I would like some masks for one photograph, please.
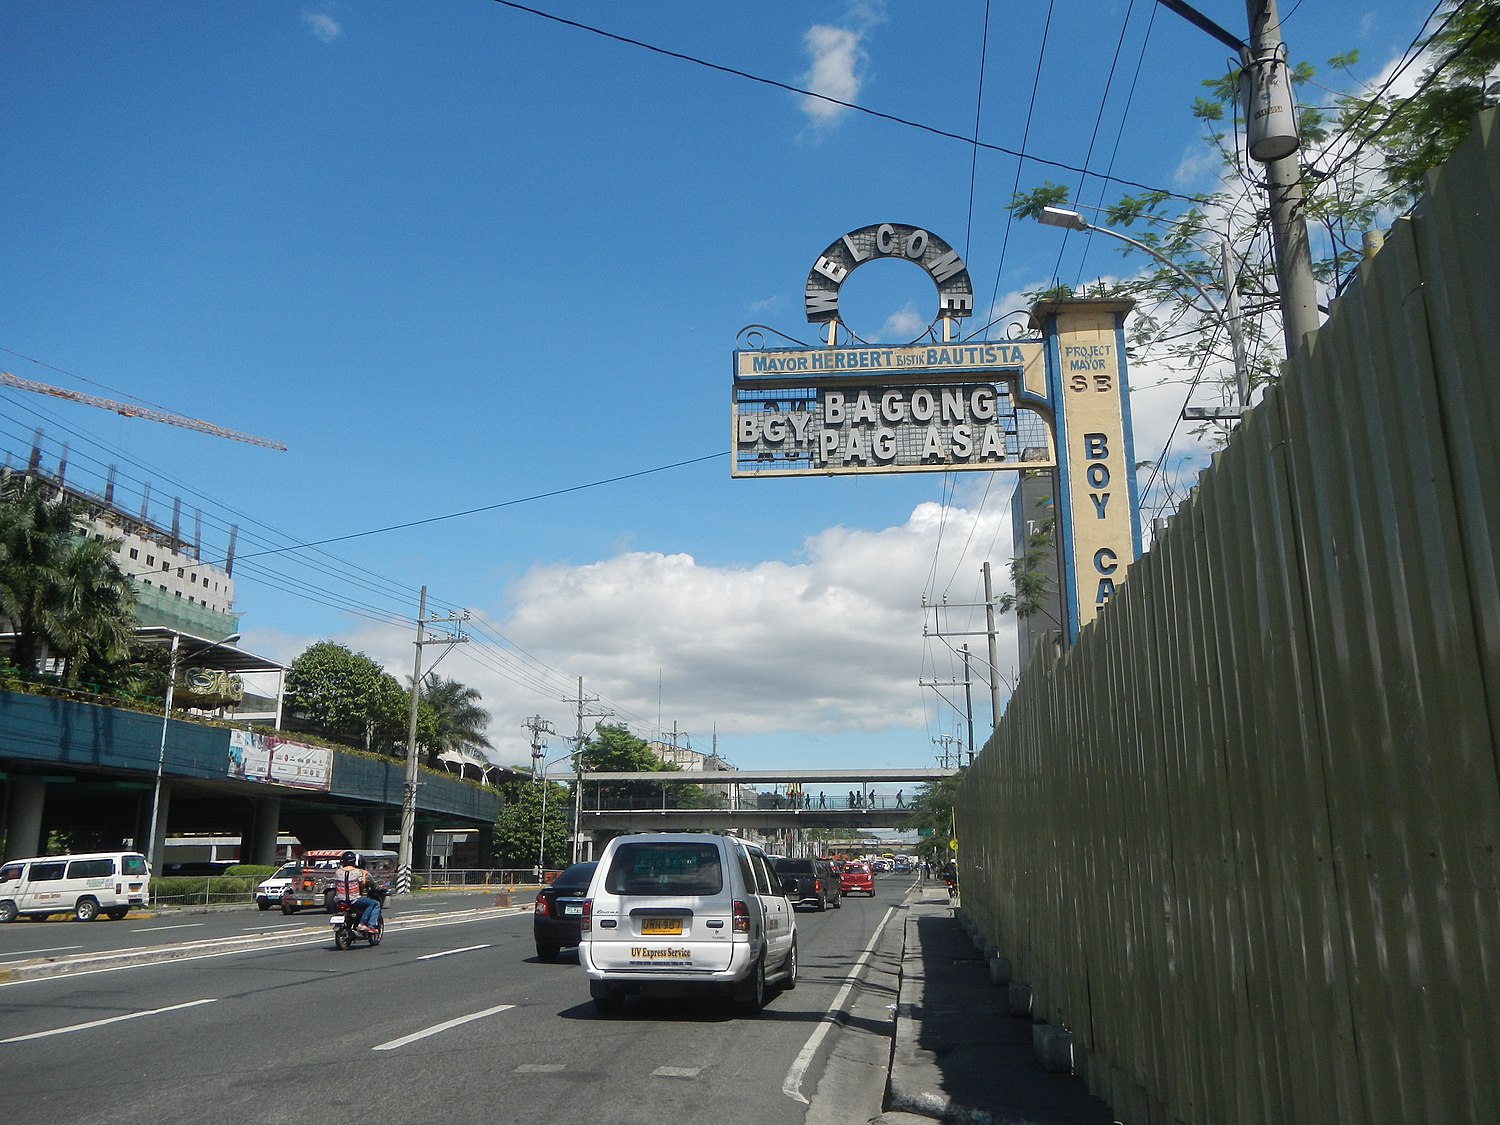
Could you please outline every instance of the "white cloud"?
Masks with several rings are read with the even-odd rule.
[[[924,332],[928,325],[928,319],[921,314],[912,303],[908,303],[890,315],[880,329],[877,339],[883,342],[905,342],[914,340]]]
[[[313,35],[326,44],[342,36],[342,29],[339,23],[325,12],[316,12],[309,9],[302,9],[301,18],[303,22],[311,31]]]
[[[834,735],[924,728],[922,678],[925,651],[923,593],[936,573],[938,597],[953,574],[954,601],[973,602],[984,553],[994,543],[996,583],[1003,584],[1010,551],[1010,474],[998,474],[985,508],[920,504],[903,524],[876,530],[830,527],[805,541],[799,560],[767,560],[742,566],[708,566],[687,555],[631,550],[585,565],[548,564],[530,570],[507,591],[507,609],[471,624],[471,643],[453,648],[438,671],[479,689],[493,717],[489,732],[497,760],[510,765],[530,759],[520,722],[533,713],[551,720],[565,738],[575,729],[572,711],[558,685],[582,675],[586,693],[599,694],[637,734],[655,737],[658,713],[669,730],[675,720],[705,750],[712,731],[731,755],[744,739],[798,733]],[[411,640],[396,630],[370,625],[335,639],[378,660],[403,682],[410,673]],[[568,679],[555,676],[551,691],[522,686],[498,671],[513,664],[483,637],[497,632]],[[1013,641],[1002,623],[1002,667],[1014,667]]]
[[[862,82],[860,70],[868,58],[861,45],[863,33],[852,29],[820,25],[809,29],[803,39],[812,62],[802,81],[806,89],[850,104],[857,102]],[[817,98],[803,98],[803,110],[818,126],[831,125],[838,121],[846,111],[845,107]]]

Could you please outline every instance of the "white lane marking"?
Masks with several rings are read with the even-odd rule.
[[[519,1065],[514,1071],[519,1074],[534,1073],[557,1073],[565,1070],[565,1064],[550,1064],[529,1063]]]
[[[217,998],[208,998],[155,1009],[141,1011],[14,1037],[0,1040],[0,1044],[17,1043],[70,1033],[148,1016],[214,1003]]]
[[[375,1046],[373,1050],[382,1051],[393,1050],[428,1037],[479,1019],[511,1009],[514,1005],[504,1004],[464,1016],[458,1017],[394,1040]]]
[[[279,943],[273,946],[249,945],[239,948],[181,955],[166,961],[149,961],[81,970],[64,974],[8,981],[0,980],[0,989],[47,983],[87,976],[175,964],[198,960],[234,956],[250,953],[265,953],[280,949],[289,949],[328,941],[327,931],[319,927],[318,936],[295,942]],[[530,906],[468,914],[459,918],[415,922],[409,927],[414,930],[443,927],[499,918],[518,917],[531,912]],[[213,944],[205,939],[202,944]]]
[[[304,925],[302,921],[285,921],[279,924],[250,927],[241,927],[241,932],[261,932],[288,929],[299,926]]]
[[[149,932],[160,932],[188,928],[196,928],[204,926],[206,923],[191,923],[166,926],[140,927],[131,930],[132,933]]]
[[[421,956],[415,960],[422,961],[477,950],[491,947],[487,943],[443,951],[437,953]]]
[[[888,907],[870,942],[861,954],[847,978],[845,983],[796,1058],[783,1083],[783,1094],[805,1104],[810,1104],[800,1089],[803,1078],[824,1037],[837,1023],[835,1013],[841,1010],[861,971],[871,955],[894,911],[895,907]]]
[[[699,1067],[680,1067],[662,1066],[657,1068],[652,1072],[653,1076],[657,1076],[684,1079],[696,1078],[701,1072],[703,1068]]]

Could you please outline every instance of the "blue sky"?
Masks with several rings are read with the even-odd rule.
[[[1054,162],[1183,193],[1210,189],[1214,172],[1189,106],[1226,63],[1226,49],[1154,4],[1076,0],[992,9],[977,3],[545,3],[551,14],[698,61],[673,57],[487,0],[369,3],[10,3],[0,6],[4,175],[0,182],[0,370],[90,394],[139,402],[287,444],[286,453],[0,389],[0,446],[18,463],[41,426],[49,466],[68,448],[70,482],[98,489],[112,463],[131,507],[149,480],[156,519],[170,519],[170,496],[201,512],[209,554],[238,526],[237,601],[247,648],[288,661],[314,640],[339,639],[407,676],[419,587],[439,610],[469,609],[471,643],[453,648],[436,668],[483,691],[498,761],[527,760],[522,720],[537,713],[570,733],[576,680],[642,736],[674,728],[744,767],[926,766],[963,720],[920,680],[956,678],[959,658],[924,632],[923,601],[978,602],[980,564],[990,559],[1001,587],[1010,553],[1009,476],[981,474],[759,481],[729,479],[729,370],[738,331],[758,322],[811,342],[799,298],[812,259],[841,234],[878,221],[925,226],[961,250],[982,306],[1004,314],[1055,277],[1074,284],[1131,269],[1108,244],[1006,219],[1011,191],[1066,182],[1086,205],[1135,189],[1041,163]],[[1371,78],[1416,36],[1427,4],[1281,0],[1292,59],[1316,62],[1356,47]],[[904,343],[932,316],[933,289],[921,271],[878,262],[850,276],[843,308],[864,336]],[[1134,407],[1138,456],[1159,456],[1182,394],[1141,391]],[[824,93],[927,129],[821,103],[729,71]],[[1243,31],[1242,3],[1199,4],[1228,29]],[[1030,161],[932,133],[975,134],[983,143],[1036,157]],[[1008,676],[1016,661],[1007,622],[999,664]]]

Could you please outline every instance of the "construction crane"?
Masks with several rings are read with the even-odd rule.
[[[196,431],[285,452],[288,447],[279,441],[241,433],[200,420],[77,392],[22,378],[8,372],[0,371],[0,384],[24,391],[52,396],[61,399],[110,410],[127,417],[140,417]]]

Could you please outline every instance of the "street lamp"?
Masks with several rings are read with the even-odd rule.
[[[568,759],[572,755],[562,755],[550,762],[540,761],[540,769],[533,769],[533,781],[541,784],[541,814],[538,847],[538,859],[536,867],[539,883],[544,869],[545,837],[547,801],[547,767]],[[576,862],[576,855],[572,861]]]
[[[165,695],[159,753],[156,769],[147,851],[148,871],[153,875],[159,874],[155,867],[161,792],[162,792],[167,736],[173,698],[181,634],[174,631],[170,648],[167,689]],[[207,644],[195,650],[196,655],[239,640],[242,634],[235,632],[217,641]]]
[[[1235,364],[1238,409],[1233,411],[1195,410],[1189,414],[1194,417],[1219,418],[1240,417],[1249,404],[1250,388],[1249,372],[1240,327],[1236,295],[1230,290],[1231,311],[1227,313],[1219,301],[1192,276],[1165,255],[1150,245],[1114,230],[1091,223],[1076,211],[1046,205],[1036,217],[1041,224],[1077,231],[1093,231],[1122,241],[1150,255],[1188,283],[1202,297],[1229,332]],[[1227,244],[1221,244],[1221,251],[1227,271],[1229,260]]]

